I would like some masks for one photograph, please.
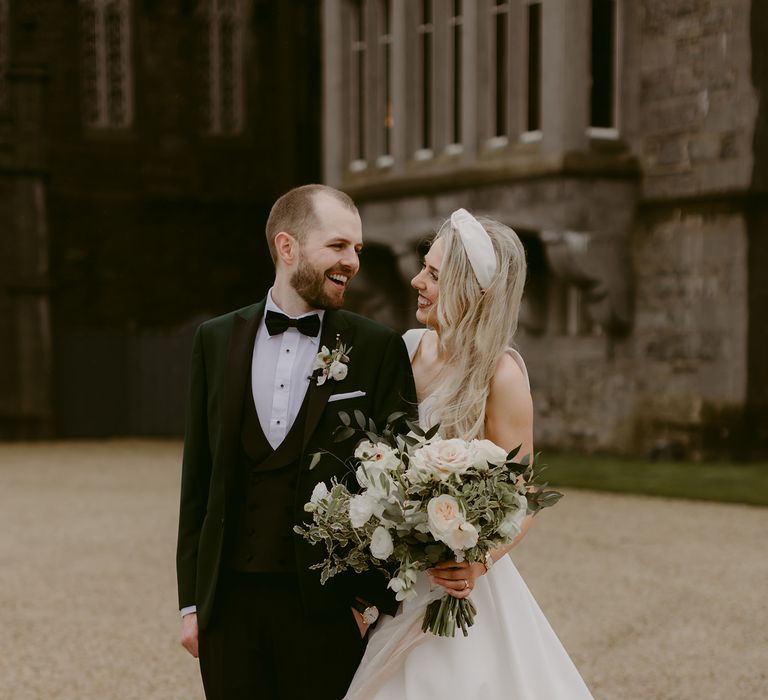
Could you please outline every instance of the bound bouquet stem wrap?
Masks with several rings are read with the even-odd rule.
[[[416,597],[415,585],[418,573],[443,561],[483,562],[487,553],[512,542],[519,533],[524,516],[556,503],[562,495],[539,483],[529,454],[516,461],[520,447],[509,453],[489,440],[441,439],[438,424],[425,432],[418,425],[405,421],[410,431],[406,435],[391,428],[404,414],[392,414],[382,432],[358,410],[353,416],[342,412],[334,440],[341,441],[357,435],[363,437],[348,465],[351,477],[341,482],[318,483],[304,510],[312,516],[312,521],[294,529],[311,543],[325,545],[326,559],[313,567],[321,570],[321,582],[348,568],[359,573],[373,568],[382,571],[399,602]],[[458,628],[466,636],[475,619],[476,609],[469,598],[457,599],[447,594],[427,606],[421,629],[439,636],[454,636]],[[316,453],[312,461],[311,469],[328,453]]]

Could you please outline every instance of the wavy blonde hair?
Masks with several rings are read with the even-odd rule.
[[[434,240],[442,240],[444,248],[439,275],[439,298],[437,308],[437,319],[439,326],[439,351],[445,362],[431,412],[440,421],[442,437],[480,438],[484,435],[485,405],[498,361],[512,341],[516,331],[521,300],[526,277],[525,251],[517,234],[506,225],[485,217],[476,217],[490,237],[497,260],[497,271],[489,287],[481,290],[459,235],[448,220],[441,227]]]

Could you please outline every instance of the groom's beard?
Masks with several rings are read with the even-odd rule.
[[[341,272],[352,274],[349,269],[334,269],[321,272],[314,268],[308,260],[301,256],[297,270],[290,279],[290,284],[311,308],[318,309],[337,309],[343,306],[345,289],[337,296],[331,296],[325,291],[326,273]]]

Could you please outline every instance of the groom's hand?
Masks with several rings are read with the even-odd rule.
[[[354,617],[360,631],[361,637],[364,638],[368,630],[369,626],[363,620],[362,614],[355,608],[351,608]]]
[[[196,613],[189,613],[182,618],[182,627],[180,643],[194,658],[198,658],[198,626]]]

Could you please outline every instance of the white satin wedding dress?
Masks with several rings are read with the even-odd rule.
[[[450,698],[465,700],[593,700],[580,675],[509,557],[505,556],[486,574],[477,580],[471,599],[478,610],[475,622],[466,638],[459,632],[452,639],[421,633],[421,623],[427,603],[442,596],[443,588],[431,589],[425,573],[417,583],[418,597],[404,603],[394,618],[385,616],[372,631],[365,654],[344,700],[443,700]],[[423,328],[405,333],[404,339],[412,360],[423,335]],[[422,425],[429,425],[429,398],[419,405],[419,414]],[[509,352],[527,378],[527,371],[521,356],[510,348]]]

